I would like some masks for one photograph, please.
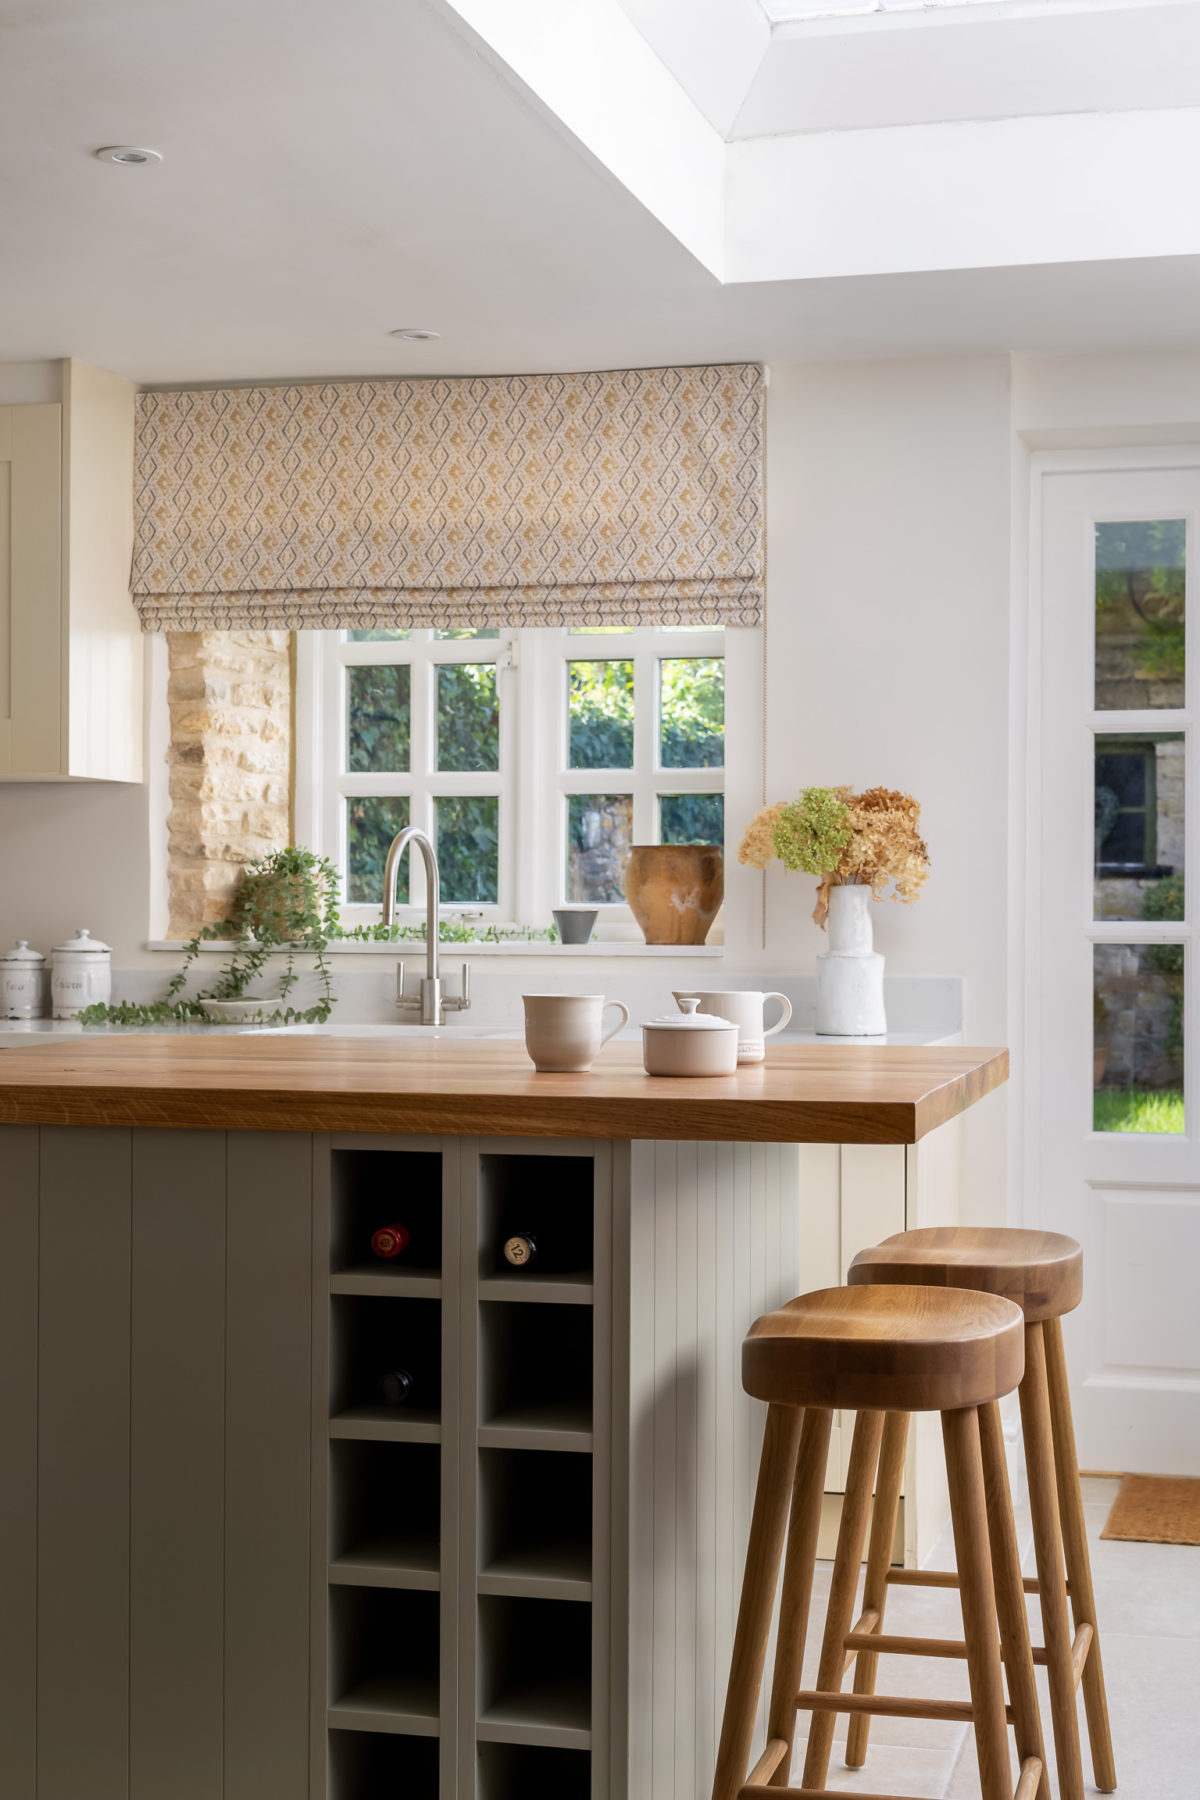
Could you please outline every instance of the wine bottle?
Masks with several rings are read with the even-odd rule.
[[[503,1254],[505,1262],[516,1271],[526,1270],[536,1265],[538,1258],[538,1248],[537,1239],[531,1232],[522,1232],[508,1236],[503,1243]]]
[[[382,1259],[390,1259],[399,1255],[408,1248],[411,1241],[411,1234],[407,1226],[401,1223],[395,1223],[377,1229],[372,1235],[371,1246],[374,1255]]]
[[[380,1378],[377,1384],[377,1392],[381,1401],[387,1406],[403,1406],[411,1403],[416,1387],[415,1377],[407,1370],[402,1368],[387,1370]]]

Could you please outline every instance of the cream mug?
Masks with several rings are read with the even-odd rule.
[[[745,990],[727,990],[691,994],[675,991],[673,997],[681,1007],[685,1000],[698,999],[700,1012],[729,1020],[739,1026],[737,1059],[739,1064],[761,1062],[765,1057],[764,1039],[782,1032],[792,1017],[791,1002],[782,993]],[[777,1000],[783,1009],[780,1018],[769,1029],[764,1030],[764,1005],[771,1000]]]
[[[606,1002],[603,995],[532,994],[522,996],[525,1015],[525,1040],[528,1053],[539,1072],[584,1072],[589,1069],[600,1048],[628,1022],[629,1010],[619,1001]],[[620,1016],[607,1032],[603,1031],[603,1015],[612,1006]]]

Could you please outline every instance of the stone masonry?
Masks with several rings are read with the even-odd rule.
[[[287,631],[168,633],[170,744],[168,840],[169,935],[189,940],[201,926],[226,919],[244,865],[290,842],[291,672]]]

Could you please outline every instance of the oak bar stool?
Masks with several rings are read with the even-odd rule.
[[[1114,1791],[1116,1779],[1060,1321],[1082,1298],[1082,1253],[1078,1242],[1061,1234],[1009,1228],[939,1227],[900,1232],[854,1258],[847,1278],[851,1284],[899,1283],[906,1293],[915,1284],[937,1289],[969,1289],[1010,1300],[1021,1308],[1025,1322],[1025,1371],[1019,1392],[1038,1576],[1023,1585],[1040,1598],[1045,1644],[1034,1657],[1047,1665],[1060,1800],[1083,1800],[1083,1779],[1075,1694],[1082,1679],[1095,1782],[1100,1791]],[[866,1603],[878,1610],[881,1631],[886,1587],[894,1581],[925,1585],[938,1580],[915,1571],[888,1571],[899,1484],[899,1476],[878,1495],[869,1556]],[[846,1761],[855,1768],[865,1761],[869,1718],[853,1721]],[[855,1677],[863,1692],[871,1691],[876,1658],[860,1657]],[[903,1462],[904,1419],[889,1419],[892,1455]],[[1066,1604],[1069,1593],[1075,1629],[1071,1638]],[[888,1465],[889,1436],[885,1431],[884,1464]]]
[[[1048,1794],[1034,1674],[997,1400],[1018,1386],[1024,1366],[1024,1319],[1014,1303],[981,1294],[892,1285],[836,1288],[809,1294],[756,1321],[743,1345],[742,1385],[768,1407],[712,1800],[819,1800],[825,1789],[837,1712],[962,1721],[974,1726],[982,1800],[1013,1800],[1006,1722],[1012,1718],[1021,1768],[1014,1800]],[[885,1419],[918,1411],[941,1413],[960,1586],[970,1702],[944,1702],[841,1691],[845,1671],[865,1646],[884,1647],[874,1634],[881,1615],[869,1609],[854,1623],[854,1602]],[[857,1410],[845,1496],[815,1690],[799,1691],[833,1409]],[[783,1580],[766,1749],[747,1773],[781,1556]],[[801,1787],[787,1787],[798,1708],[812,1713]],[[1011,1705],[1005,1708],[1001,1653],[1007,1670]]]

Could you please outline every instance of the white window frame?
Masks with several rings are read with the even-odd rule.
[[[574,793],[632,794],[634,842],[657,842],[659,795],[726,792],[726,768],[668,769],[661,768],[658,661],[684,658],[724,657],[728,673],[729,636],[721,629],[706,631],[639,628],[619,635],[571,633],[564,629],[503,630],[495,639],[436,639],[432,632],[414,631],[409,639],[348,642],[341,631],[297,633],[296,835],[330,857],[344,874],[347,867],[343,800],[349,795],[409,793],[411,822],[432,833],[435,801],[440,794],[496,794],[501,802],[498,901],[493,905],[445,902],[442,914],[475,916],[484,924],[546,926],[566,895],[568,797]],[[630,660],[635,664],[634,770],[569,769],[567,688],[571,661]],[[345,769],[347,667],[404,662],[411,664],[411,773],[356,775]],[[433,773],[436,664],[495,662],[500,706],[500,769],[498,773]],[[396,912],[402,924],[424,919],[424,868],[417,857],[410,864],[408,904]],[[637,931],[627,904],[601,905],[602,928],[617,938]],[[348,926],[375,921],[383,896],[375,905],[343,903],[342,918]]]

